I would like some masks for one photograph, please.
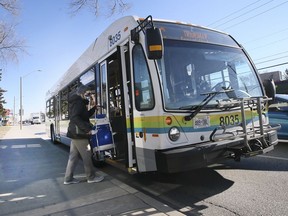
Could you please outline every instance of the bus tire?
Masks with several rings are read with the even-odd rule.
[[[50,128],[50,133],[51,141],[53,144],[57,144],[58,143],[56,139],[54,128],[52,125]]]

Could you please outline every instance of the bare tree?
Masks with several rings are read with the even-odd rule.
[[[0,64],[9,61],[17,60],[18,53],[24,51],[23,45],[24,41],[16,38],[15,33],[15,24],[8,24],[8,19],[6,22],[2,20],[0,20]],[[6,15],[7,14],[13,17],[17,15],[18,15],[19,10],[18,5],[18,0],[0,0],[0,11],[2,16]],[[0,115],[5,116],[6,112],[6,109],[4,108],[4,104],[6,104],[3,93],[8,92],[0,87]],[[0,69],[0,82],[2,78],[2,69]]]
[[[11,14],[13,15],[17,15],[19,11],[18,4],[18,0],[0,0],[0,7],[4,10],[5,10]]]
[[[15,27],[16,25],[0,22],[0,62],[6,62],[11,60],[13,61],[17,61],[19,53],[20,52],[25,52],[24,45],[24,40],[23,40],[16,38],[15,33]]]
[[[15,31],[16,24],[12,24],[4,21],[0,21],[0,62],[14,61],[18,61],[18,56],[20,52],[24,52],[24,40],[16,38]],[[13,16],[17,15],[19,11],[18,4],[18,0],[0,0],[0,11],[3,11]]]
[[[72,11],[73,16],[74,15],[81,11],[81,10],[85,8],[88,9],[96,16],[100,15],[100,11],[103,15],[103,13],[107,12],[106,16],[111,16],[116,13],[121,13],[129,9],[130,5],[122,0],[96,0],[71,0],[70,6]]]
[[[4,107],[4,104],[6,104],[6,102],[4,98],[3,93],[8,92],[0,87],[0,117],[3,116],[5,116],[6,111]],[[0,82],[2,79],[2,69],[0,69]]]

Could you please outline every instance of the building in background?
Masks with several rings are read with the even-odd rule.
[[[285,77],[281,71],[273,71],[275,72],[271,72],[261,73],[260,76],[262,81],[264,84],[267,80],[271,80],[273,79],[275,83],[276,87],[276,93],[279,94],[288,94],[288,81]]]
[[[261,80],[264,82],[265,80],[269,80],[273,79],[275,82],[282,81],[284,78],[283,73],[280,71],[273,71],[275,72],[270,72],[260,73]]]

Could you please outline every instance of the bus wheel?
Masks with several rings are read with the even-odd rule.
[[[55,135],[54,128],[55,127],[51,126],[50,131],[51,142],[54,144],[57,144],[56,136]]]

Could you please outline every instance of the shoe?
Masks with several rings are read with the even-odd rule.
[[[81,183],[80,182],[80,181],[74,178],[72,180],[68,181],[64,181],[64,185],[75,184]]]
[[[91,180],[87,180],[87,183],[95,183],[100,182],[105,178],[102,176],[98,176],[100,177],[93,177],[95,178]]]

